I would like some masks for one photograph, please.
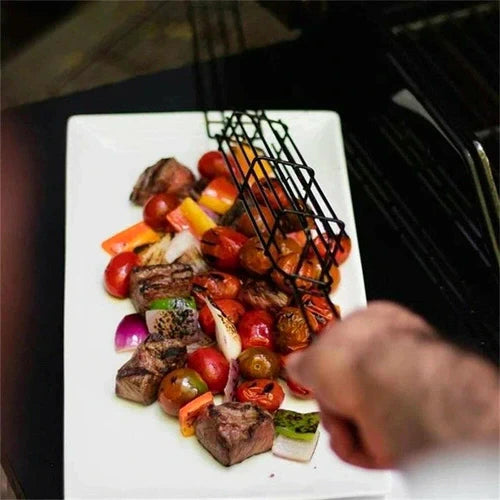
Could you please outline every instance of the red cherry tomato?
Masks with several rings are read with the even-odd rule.
[[[254,183],[252,187],[252,191],[258,203],[266,206],[266,199],[272,209],[288,208],[290,205],[289,200],[279,179],[275,178],[268,179],[264,178],[265,179],[260,179],[259,183]]]
[[[220,299],[214,301],[216,306],[229,318],[232,323],[236,325],[241,317],[245,312],[245,308],[241,303],[236,300],[230,299]],[[204,305],[199,312],[199,322],[204,333],[212,337],[215,337],[215,323],[212,315],[207,305]]]
[[[246,236],[236,231],[229,227],[225,227],[221,226],[210,229],[203,234],[201,241],[201,248],[203,255],[208,262],[218,269],[225,270],[236,270],[239,266],[239,252],[248,239]]]
[[[328,323],[337,319],[334,313],[325,297],[310,295],[308,294],[303,296],[303,304],[312,329],[314,333],[319,334]]]
[[[335,258],[338,265],[341,265],[348,257],[350,253],[351,249],[351,241],[348,235],[343,234],[341,238]],[[321,236],[317,236],[314,240],[314,244],[315,244],[321,257],[325,258],[327,251],[326,247],[321,240]],[[330,239],[326,233],[321,234],[327,243],[328,249],[329,251],[333,251],[335,247],[335,239],[330,240]],[[314,249],[310,251],[314,254]]]
[[[139,257],[133,252],[123,252],[116,255],[111,259],[104,272],[104,285],[107,292],[111,295],[118,298],[126,298],[129,293],[129,288],[130,274],[133,268],[139,264]]]
[[[284,392],[283,390],[277,381],[270,379],[256,379],[254,380],[246,381],[239,385],[236,391],[236,399],[240,402],[248,402],[256,404],[262,408],[269,411],[274,411],[278,409],[284,400]]]
[[[227,382],[229,371],[229,364],[225,357],[217,349],[210,347],[199,349],[188,355],[187,366],[200,374],[202,378],[206,383],[210,391],[217,393],[223,392],[225,386]]]
[[[227,165],[224,155],[219,151],[209,151],[203,155],[199,160],[198,165],[198,169],[201,176],[210,179],[220,176],[230,177],[230,171]],[[231,164],[231,157],[228,157],[230,162]]]
[[[172,194],[160,193],[149,198],[144,207],[143,212],[143,219],[145,223],[155,230],[164,232],[173,231],[173,229],[167,220],[166,215],[177,207],[180,203],[177,197]]]
[[[245,312],[238,323],[237,329],[241,339],[243,351],[249,347],[266,347],[272,350],[273,348],[273,339],[272,332],[274,321],[273,316],[268,312],[264,310],[253,310]]]
[[[201,275],[198,275],[193,278],[193,294],[199,308],[201,308],[205,305],[205,301],[203,297],[208,296],[214,300],[227,298],[232,299],[236,298],[241,288],[241,283],[238,278],[230,274],[218,271],[212,271]]]

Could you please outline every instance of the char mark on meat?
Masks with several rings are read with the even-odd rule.
[[[161,193],[166,193],[175,195],[179,197],[184,197],[188,196],[195,183],[195,177],[189,168],[181,164],[174,158],[168,158],[160,160],[155,164],[145,169],[138,179],[130,196],[130,200],[138,205],[143,205],[151,195]]]
[[[180,341],[161,338],[150,335],[139,345],[131,359],[124,364],[118,371],[116,378],[115,392],[117,396],[146,405],[152,404],[156,400],[159,386],[164,375],[177,368],[185,366],[187,355],[186,347]]]
[[[272,448],[274,436],[274,428],[272,416],[254,404],[248,403],[229,402],[216,406],[210,406],[199,416],[196,422],[196,435],[201,444],[223,465],[228,466],[238,463],[254,455],[268,451]]]
[[[152,301],[159,298],[176,297],[187,297],[191,295],[193,273],[191,267],[187,265],[178,263],[174,263],[167,265],[160,265],[136,267],[132,271],[130,277],[130,298],[136,309],[139,313],[144,313],[148,308]]]

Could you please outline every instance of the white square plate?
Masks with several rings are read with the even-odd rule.
[[[128,202],[128,196],[139,174],[162,157],[174,156],[183,163],[194,168],[203,152],[216,148],[216,143],[206,136],[203,113],[174,113],[75,116],[69,120],[67,142],[65,324],[64,362],[65,366],[65,415],[64,460],[65,494],[68,498],[106,497],[123,498],[201,498],[255,499],[260,498],[321,499],[385,494],[389,487],[388,473],[367,471],[346,465],[331,453],[326,432],[322,432],[312,463],[302,464],[280,459],[269,453],[253,457],[228,469],[220,465],[199,445],[196,438],[182,438],[177,420],[164,414],[158,404],[144,407],[116,398],[114,391],[116,370],[130,357],[130,353],[118,354],[114,351],[114,332],[122,316],[134,311],[130,301],[111,299],[102,287],[103,272],[109,258],[100,247],[101,241],[122,229],[141,220],[142,211]],[[352,242],[352,255],[341,268],[342,280],[334,299],[344,314],[365,305],[364,285],[338,114],[331,112],[280,111],[269,114],[284,120],[308,164],[314,168],[320,183],[338,215],[345,223]],[[300,411],[314,411],[315,403],[288,398],[282,406]]]

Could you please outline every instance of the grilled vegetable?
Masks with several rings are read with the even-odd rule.
[[[224,402],[232,402],[235,398],[235,393],[239,378],[239,365],[238,360],[234,359],[229,362],[229,370],[228,379],[226,385],[224,389],[224,399],[223,397]]]
[[[229,368],[229,364],[225,357],[216,349],[212,347],[201,348],[188,355],[187,366],[198,372],[206,383],[210,391],[215,394],[223,392],[228,380]]]
[[[290,203],[280,180],[276,178],[269,178],[271,179],[262,178],[258,184],[254,183],[252,187],[252,191],[259,204],[266,205],[266,199],[272,209],[284,209],[289,207]]]
[[[205,303],[204,297],[209,297],[213,300],[223,299],[227,298],[232,299],[236,298],[241,288],[240,280],[236,277],[230,274],[218,271],[211,271],[211,272],[193,277],[193,293],[199,307],[203,307]]]
[[[167,233],[157,242],[152,244],[148,246],[137,254],[139,258],[140,264],[142,266],[159,265],[168,263],[166,256],[170,247],[172,239],[171,235]]]
[[[313,283],[308,279],[317,279],[318,275],[318,264],[311,259],[304,259],[299,270],[299,265],[301,258],[300,253],[290,253],[285,255],[280,256],[277,263],[279,268],[286,274],[296,274],[305,279],[298,278],[295,282],[297,287],[308,289],[312,287]],[[273,280],[279,288],[288,293],[292,293],[292,287],[287,278],[277,270],[275,270],[270,274]]]
[[[199,249],[200,245],[199,240],[192,234],[190,230],[184,230],[176,234],[175,234],[166,252],[165,258],[166,262],[170,264],[177,260],[184,254],[193,248]]]
[[[214,301],[215,305],[223,312],[234,325],[236,325],[241,317],[245,312],[244,306],[238,301],[231,299],[220,299]],[[199,312],[199,322],[204,333],[211,337],[215,337],[215,323],[212,314],[207,305],[204,305]]]
[[[189,229],[198,239],[209,229],[216,226],[215,222],[207,215],[195,201],[188,197],[187,196],[176,209],[167,214],[167,219],[177,232]]]
[[[149,333],[144,319],[140,314],[134,313],[125,316],[118,325],[115,335],[115,349],[119,352],[133,350],[145,340]]]
[[[243,377],[249,379],[257,379],[262,378],[273,379],[278,377],[280,369],[280,361],[277,355],[272,351],[264,347],[253,347],[244,350],[238,358],[240,372]]]
[[[276,327],[275,342],[279,351],[286,354],[295,351],[300,350],[308,346],[310,342],[310,335],[307,324],[299,308],[293,307],[284,307],[278,314],[276,318]]]
[[[251,347],[266,347],[272,349],[274,345],[272,331],[274,323],[274,318],[270,313],[264,310],[252,310],[244,313],[238,324],[238,332],[241,338],[242,345],[244,349]]]
[[[224,313],[213,304],[210,299],[206,299],[206,303],[214,318],[217,344],[227,360],[230,361],[237,358],[241,352],[241,340],[234,325],[224,314]]]
[[[210,182],[203,191],[198,201],[199,204],[209,209],[218,214],[225,214],[231,207],[234,203],[238,195],[238,189],[225,177],[217,177]]]
[[[193,400],[180,408],[178,416],[182,435],[186,437],[194,436],[195,432],[195,422],[197,418],[207,407],[212,405],[214,401],[213,396],[211,392],[207,392]]]
[[[139,259],[135,253],[131,252],[123,252],[113,257],[107,266],[104,273],[104,283],[106,291],[111,295],[118,298],[125,298],[129,295],[130,281],[130,276],[133,268],[138,265]]]
[[[351,241],[349,237],[345,234],[343,234],[340,240],[340,245],[338,245],[338,249],[335,255],[336,264],[340,266],[344,262],[345,262],[350,254],[351,248]],[[326,243],[326,248],[320,236],[318,236],[313,240],[321,257],[325,257],[328,252],[332,252],[335,248],[335,239],[330,239],[326,233],[323,233],[322,236]]]
[[[274,416],[274,424],[276,432],[289,438],[306,441],[312,441],[314,438],[318,428],[320,420],[319,412],[306,413],[304,414],[289,410],[277,410]]]
[[[273,411],[277,410],[284,400],[284,394],[283,390],[277,381],[270,379],[257,379],[244,382],[238,386],[236,393],[236,399],[240,402],[248,402],[253,403],[268,411]]]
[[[331,321],[334,321],[336,318],[328,302],[325,297],[306,294],[303,298],[303,304],[309,319],[313,332],[317,334],[321,332],[326,325]]]
[[[200,334],[198,323],[198,314],[196,310],[189,308],[184,309],[172,309],[168,310],[164,309],[148,310],[145,315],[149,333],[160,335],[166,338],[169,338],[182,340],[187,344],[199,338]]]
[[[239,259],[242,266],[244,268],[248,271],[255,274],[262,275],[266,274],[271,268],[272,264],[271,259],[265,254],[263,246],[258,237],[254,236],[247,241],[242,247],[239,254]],[[274,245],[270,245],[269,250],[270,253],[276,260],[278,251]]]
[[[275,221],[275,217],[269,208],[263,206],[251,208],[250,212],[261,234],[270,234],[273,228]],[[251,219],[247,212],[245,212],[236,220],[236,228],[245,235],[251,237],[255,235],[255,229]]]
[[[205,178],[210,179],[221,176],[229,177],[231,175],[223,153],[219,151],[210,151],[202,155],[198,162],[198,169],[201,176]]]
[[[108,254],[113,256],[120,253],[133,251],[135,248],[154,243],[160,239],[160,236],[144,222],[140,222],[114,235],[103,242],[101,246]]]
[[[159,309],[172,310],[196,309],[196,305],[195,301],[193,297],[170,297],[166,298],[155,299],[149,306],[149,310],[155,310]]]
[[[272,449],[273,454],[282,458],[302,462],[310,462],[316,448],[319,437],[319,430],[318,430],[311,441],[305,441],[296,439],[292,439],[280,434],[275,438]]]
[[[148,199],[143,209],[143,219],[146,224],[156,231],[167,232],[173,230],[173,229],[166,219],[166,215],[177,207],[180,203],[179,199],[172,194],[163,193],[159,193]]]
[[[258,156],[263,156],[264,152],[256,148],[254,153],[254,149],[250,145],[243,143],[240,145],[236,143],[231,146],[231,150],[234,156],[236,161],[242,169],[242,174],[246,175],[252,165],[252,161]],[[250,175],[249,184],[252,185],[255,181],[255,176],[259,179],[265,177],[266,174],[271,177],[273,176],[272,168],[267,160],[257,160],[253,167],[253,171],[255,175]]]
[[[215,227],[205,232],[202,237],[201,242],[201,248],[203,255],[209,263],[218,269],[230,271],[239,268],[239,254],[241,249],[247,241],[247,237],[229,227]]]
[[[170,415],[177,416],[181,407],[208,391],[207,385],[196,371],[188,368],[181,368],[170,372],[165,376],[161,382],[158,394],[158,400],[163,410]]]

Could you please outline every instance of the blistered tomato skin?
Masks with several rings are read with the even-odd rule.
[[[310,341],[310,333],[306,322],[299,308],[293,307],[285,307],[281,309],[276,318],[276,327],[275,340],[277,348],[281,353],[286,354],[303,349],[309,345]]]
[[[196,371],[202,378],[207,385],[210,391],[215,394],[223,392],[225,386],[227,382],[229,370],[229,364],[220,351],[212,347],[201,348],[188,355],[187,363],[188,367]]]
[[[251,208],[251,213],[261,234],[269,234],[272,230],[275,222],[275,218],[272,212],[268,207],[260,206],[259,208],[255,207]],[[246,212],[238,218],[236,223],[237,229],[247,236],[251,237],[255,235],[255,230],[252,221],[247,212]]]
[[[319,334],[325,327],[329,323],[336,320],[337,318],[330,305],[325,297],[316,296],[307,294],[303,298],[303,305],[310,322],[311,327],[314,333]]]
[[[104,285],[107,292],[111,295],[118,298],[126,298],[129,294],[130,273],[135,266],[139,265],[139,257],[133,252],[123,252],[116,255],[111,259],[106,268],[104,274]]]
[[[340,240],[340,245],[338,245],[338,249],[335,255],[335,259],[338,266],[345,262],[349,256],[351,251],[351,240],[348,236],[344,234]],[[324,258],[327,253],[327,248],[328,246],[328,251],[333,252],[336,242],[332,239],[331,241],[326,233],[322,234],[323,239],[328,243],[326,248],[320,236],[317,236],[314,240],[317,249],[320,256]]]
[[[272,261],[266,254],[263,246],[258,237],[255,236],[247,240],[241,249],[239,255],[239,259],[242,267],[253,274],[264,275],[272,268]],[[277,250],[274,245],[270,245],[269,251],[275,260],[277,257]]]
[[[266,347],[272,350],[274,345],[273,338],[273,334],[274,318],[270,313],[264,310],[255,309],[257,310],[247,311],[241,318],[237,326],[238,332],[240,336],[243,350],[249,347]]]
[[[158,396],[158,400],[163,410],[168,414],[173,416],[177,416],[180,408],[197,397],[208,391],[208,386],[199,374],[195,370],[188,368],[180,368],[168,373],[163,379],[160,385]]]
[[[209,264],[213,265],[217,269],[228,271],[235,270],[239,267],[239,254],[241,249],[247,241],[248,237],[228,227],[215,227],[205,232],[202,237],[201,242],[201,248],[203,255]]]
[[[259,184],[255,183],[252,187],[252,191],[258,203],[265,205],[266,199],[272,209],[284,209],[289,207],[290,203],[281,183],[278,178],[273,178],[267,179],[265,178],[260,180]]]
[[[232,299],[220,299],[214,301],[216,306],[223,312],[234,325],[236,325],[241,317],[245,312],[245,308],[239,301]],[[205,334],[213,338],[215,335],[215,323],[212,314],[206,305],[204,305],[199,312],[199,322],[202,329]]]
[[[236,399],[240,402],[248,402],[256,404],[264,409],[272,412],[278,409],[284,400],[284,392],[283,390],[277,381],[270,379],[257,379],[255,380],[251,380],[241,383],[236,390]]]
[[[202,308],[205,304],[204,297],[209,296],[212,300],[225,299],[236,299],[241,288],[241,282],[236,276],[220,271],[212,271],[204,274],[195,276],[193,280],[193,294],[199,308]]]

